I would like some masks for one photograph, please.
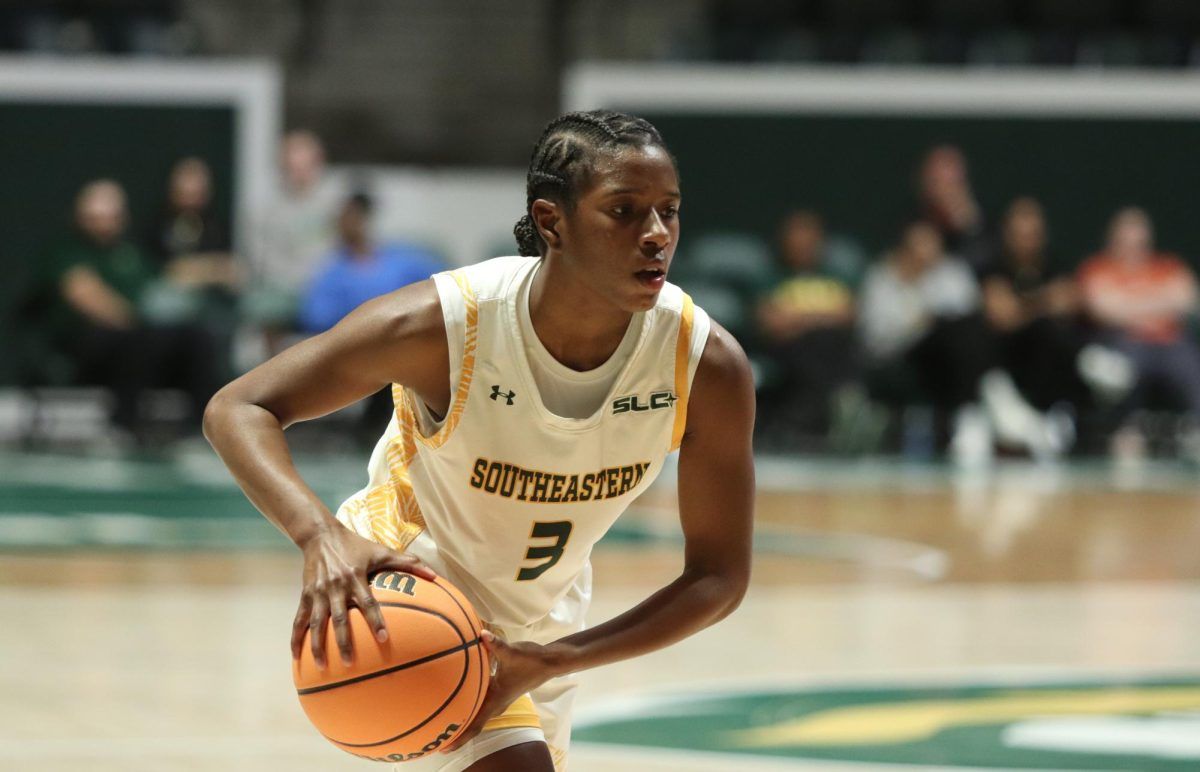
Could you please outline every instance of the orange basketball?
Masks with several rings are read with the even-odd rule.
[[[326,670],[318,670],[313,660],[307,633],[300,658],[293,661],[293,675],[302,708],[320,733],[341,749],[361,757],[384,762],[410,761],[445,747],[471,722],[483,700],[491,667],[480,637],[482,626],[473,608],[457,588],[439,577],[434,583],[406,573],[386,572],[372,577],[371,589],[380,604],[390,637],[379,644],[361,613],[352,608],[349,617],[354,656],[351,666],[342,665],[331,621],[326,632]]]

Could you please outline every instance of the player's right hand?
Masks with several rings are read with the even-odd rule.
[[[310,635],[310,646],[315,663],[323,670],[326,665],[326,622],[332,618],[336,642],[343,663],[349,665],[353,657],[348,613],[351,607],[358,607],[379,642],[387,641],[387,631],[381,610],[369,587],[369,576],[383,570],[392,570],[410,573],[428,580],[436,579],[436,574],[418,558],[398,552],[363,538],[347,528],[338,526],[316,535],[303,544],[304,566],[302,595],[293,625],[291,644],[293,658],[299,658],[306,630]]]

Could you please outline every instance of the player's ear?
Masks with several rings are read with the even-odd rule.
[[[536,199],[530,207],[531,218],[540,235],[548,247],[555,248],[561,248],[561,237],[558,231],[558,227],[561,219],[559,206],[554,202],[543,199]]]

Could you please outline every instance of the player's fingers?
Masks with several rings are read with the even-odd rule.
[[[330,614],[333,625],[336,643],[343,664],[349,666],[352,661],[352,652],[349,625],[349,615],[345,595],[339,587],[330,596]]]
[[[371,572],[374,573],[382,569],[391,569],[413,574],[427,580],[432,581],[437,578],[437,574],[420,559],[412,555],[399,553],[385,549]]]
[[[355,605],[359,608],[376,638],[381,643],[386,642],[388,638],[388,633],[385,621],[379,603],[370,591],[366,578],[361,578],[355,581]]]
[[[291,649],[293,658],[298,659],[302,650],[304,636],[307,629],[312,606],[310,596],[306,593],[302,595],[294,620],[291,637]]]
[[[308,626],[310,637],[310,647],[315,662],[320,670],[326,667],[325,650],[326,625],[329,615],[328,600],[324,594],[314,595]]]
[[[459,736],[454,743],[446,747],[444,752],[452,752],[460,748],[474,738],[482,730],[483,724],[489,719],[483,719],[484,711],[483,708],[473,721]]]
[[[468,726],[451,745],[447,746],[446,752],[451,752],[463,746],[481,732],[484,725],[499,712],[494,692],[488,692],[485,697],[479,710],[472,722]]]

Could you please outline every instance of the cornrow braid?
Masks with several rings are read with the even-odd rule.
[[[546,245],[533,222],[530,213],[533,202],[538,199],[551,200],[569,208],[575,204],[576,197],[587,183],[602,153],[611,152],[621,148],[654,145],[666,150],[662,137],[654,126],[644,119],[610,110],[565,113],[549,123],[534,146],[527,175],[525,215],[516,223],[513,231],[520,254],[526,256],[544,255]]]

